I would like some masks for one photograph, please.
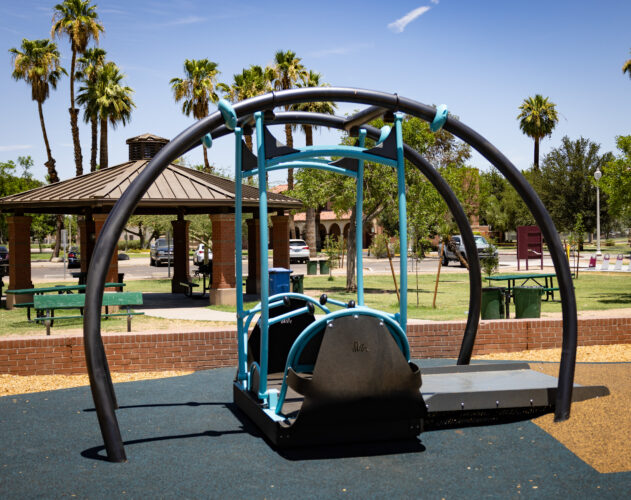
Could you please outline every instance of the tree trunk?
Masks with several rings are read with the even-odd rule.
[[[306,242],[309,247],[310,258],[315,258],[317,253],[316,244],[316,210],[313,208],[307,207],[306,212],[306,220],[305,224],[306,228],[305,230]]]
[[[245,135],[245,141],[246,145],[251,152],[253,151],[253,145],[252,134],[248,134],[250,135]]]
[[[288,147],[293,148],[293,139],[291,127],[291,124],[285,124],[286,144]],[[288,174],[287,181],[289,190],[292,190],[294,185],[294,180],[293,169],[288,169]]]
[[[108,132],[107,119],[101,118],[101,122],[100,145],[100,159],[99,170],[102,170],[108,167],[108,157],[107,134]]]
[[[313,145],[313,127],[310,125],[305,125],[304,129],[305,135],[306,145],[309,146]]]
[[[59,182],[59,178],[55,166],[55,161],[52,154],[48,139],[43,115],[42,104],[39,100],[38,102],[38,108],[40,123],[42,130],[47,156],[47,162],[45,162],[48,172],[48,180],[50,184],[54,183]]]
[[[58,259],[61,245],[61,232],[63,225],[63,215],[57,215],[56,220],[56,237],[55,246],[52,254],[50,260],[57,257]]]
[[[322,246],[323,242],[321,241],[320,232],[320,224],[321,208],[317,208],[319,209],[316,209],[315,224],[315,235],[316,247],[316,251],[320,249]]]
[[[353,205],[351,212],[351,217],[347,240],[347,262],[346,285],[346,292],[357,292],[356,273],[356,234],[356,205]]]
[[[212,169],[209,163],[208,158],[207,149],[205,145],[202,145],[204,162],[204,172],[207,173],[212,173]]]
[[[97,147],[98,135],[98,120],[97,116],[93,116],[90,118],[91,124],[91,148],[90,171],[92,172],[96,171],[97,159],[97,153],[98,145]]]
[[[535,141],[534,146],[534,169],[535,171],[539,171],[539,138],[535,136],[534,141]]]
[[[69,110],[74,151],[76,171],[76,175],[79,176],[83,174],[82,161],[82,154],[79,136],[78,121],[78,116],[79,110],[75,108],[74,85],[76,58],[76,50],[73,50],[71,63],[70,86],[70,90],[71,106]]]

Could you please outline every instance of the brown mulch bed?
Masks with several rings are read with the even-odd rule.
[[[631,447],[629,443],[631,436],[631,366],[631,345],[578,347],[577,357],[579,362],[576,366],[575,382],[582,385],[603,385],[609,388],[611,395],[572,404],[571,417],[568,421],[557,423],[553,422],[553,415],[546,415],[532,421],[560,442],[581,459],[601,473],[609,473],[631,471]],[[475,359],[509,359],[535,361],[558,361],[560,357],[560,348],[547,350],[497,354],[486,356],[480,356]],[[532,369],[551,375],[558,376],[559,363],[531,363]],[[584,363],[604,363],[602,364],[582,364]]]

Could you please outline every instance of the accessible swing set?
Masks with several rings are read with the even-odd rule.
[[[555,412],[556,421],[568,419],[571,402],[609,394],[606,387],[573,385],[576,344],[576,304],[568,268],[560,241],[544,207],[515,167],[480,136],[449,116],[446,107],[433,108],[396,95],[364,90],[327,87],[274,92],[232,105],[222,99],[216,112],[183,132],[160,152],[132,184],[114,208],[103,230],[112,232],[125,223],[137,202],[160,171],[174,158],[202,143],[211,148],[213,139],[233,133],[235,140],[235,228],[238,367],[233,385],[234,402],[262,432],[271,444],[277,448],[351,442],[414,439],[422,432],[436,429],[517,421]],[[531,370],[527,363],[469,364],[479,317],[481,280],[478,258],[470,259],[471,298],[469,316],[457,365],[422,368],[411,360],[407,332],[407,258],[400,258],[401,299],[399,312],[392,314],[365,306],[361,245],[357,245],[357,298],[343,303],[324,294],[317,299],[300,293],[285,292],[269,296],[269,271],[266,257],[260,261],[261,282],[260,303],[244,311],[242,256],[242,180],[257,176],[259,191],[260,255],[268,255],[267,173],[288,168],[321,169],[356,179],[356,238],[361,242],[364,162],[387,165],[397,170],[400,248],[408,248],[405,177],[405,158],[422,171],[439,190],[459,224],[467,250],[474,257],[477,251],[467,218],[450,188],[425,159],[402,141],[403,113],[426,119],[434,132],[444,127],[486,155],[515,186],[531,209],[550,244],[564,307],[563,353],[559,379]],[[117,405],[100,336],[100,316],[95,312],[113,246],[100,237],[93,255],[103,256],[90,267],[84,325],[85,346],[92,391],[109,460],[124,461],[126,457],[115,414]],[[276,140],[266,125],[307,123],[341,129],[358,138],[353,146],[332,145],[289,148]],[[325,100],[360,103],[370,106],[348,118],[305,112],[274,112],[275,108],[293,103]],[[366,123],[382,115],[394,124],[378,130]],[[255,133],[256,153],[250,152],[243,139],[244,133]],[[367,136],[377,141],[373,148],[365,148]]]

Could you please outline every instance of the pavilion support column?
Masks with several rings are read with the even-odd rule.
[[[212,287],[210,291],[210,305],[216,305],[226,304],[229,305],[236,305],[235,235],[235,218],[234,214],[212,214],[210,217],[212,224],[212,248],[213,254],[212,277]]]
[[[174,256],[172,286],[172,293],[186,293],[189,288],[179,284],[190,281],[190,274],[188,250],[189,250],[189,229],[190,221],[178,217],[179,220],[171,221],[173,232]]]
[[[24,289],[33,288],[33,284],[31,280],[31,262],[30,239],[30,230],[32,217],[28,216],[7,216],[9,243],[9,289]],[[7,294],[6,299],[6,309],[12,309],[15,303],[33,302],[33,295],[28,294],[20,295]]]
[[[246,282],[246,294],[260,295],[261,287],[260,277],[261,273],[260,268],[260,261],[259,257],[260,253],[260,223],[258,218],[246,219],[248,236],[248,276]]]
[[[117,248],[112,256],[112,258],[106,277],[106,282],[114,283],[118,282],[118,253]],[[93,214],[94,223],[96,239],[98,240],[99,235],[104,224],[109,214]],[[114,288],[106,288],[105,291],[112,291],[117,290]]]
[[[281,267],[286,269],[290,269],[289,239],[290,235],[290,217],[285,215],[279,215],[271,217],[272,225],[272,238],[273,260],[273,267]]]
[[[88,271],[95,243],[95,224],[91,214],[88,214],[78,220],[80,243],[80,257],[81,271],[86,272]]]

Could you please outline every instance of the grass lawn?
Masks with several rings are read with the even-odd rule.
[[[420,319],[441,320],[466,320],[468,312],[469,294],[469,282],[467,274],[446,273],[441,275],[436,302],[436,309],[432,309],[432,304],[435,281],[435,275],[419,275],[418,306],[417,305],[416,276],[410,273],[408,280],[408,317]],[[578,280],[574,281],[578,310],[598,310],[631,307],[631,275],[613,275],[602,273],[581,273]],[[391,276],[364,276],[365,305],[378,309],[393,313],[399,309],[393,282]],[[356,294],[345,292],[346,280],[344,276],[334,276],[332,282],[325,276],[304,276],[304,290],[307,295],[318,297],[324,292],[332,298],[343,301],[356,300]],[[542,312],[561,312],[561,303],[542,301]],[[233,312],[236,308],[228,306],[208,306],[214,309]],[[257,303],[245,303],[245,309],[252,307]],[[514,305],[511,303],[511,313],[514,314]]]

